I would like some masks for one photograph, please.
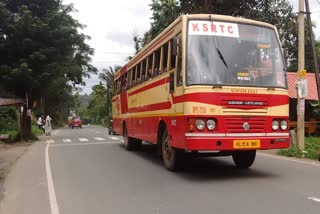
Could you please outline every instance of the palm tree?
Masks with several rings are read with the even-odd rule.
[[[110,67],[106,69],[107,68],[102,69],[102,71],[99,75],[99,79],[103,82],[102,83],[106,88],[106,97],[107,123],[110,121],[112,113],[111,111],[112,109],[112,99],[113,89],[114,75],[117,71],[121,69],[121,66],[117,65],[113,66],[115,67],[108,66]]]

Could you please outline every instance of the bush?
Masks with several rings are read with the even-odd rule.
[[[10,130],[12,131],[8,131],[7,134],[8,134],[10,139],[11,139],[11,142],[16,142],[21,140],[21,135],[19,131],[15,130]]]
[[[282,149],[278,151],[278,154],[281,155],[289,157],[294,157],[301,158],[303,154],[303,152],[298,148],[292,145],[287,149]]]
[[[12,107],[0,107],[0,134],[7,134],[8,131],[17,129],[17,115],[16,108]]]
[[[304,156],[307,158],[312,159],[318,159],[320,154],[320,138],[316,137],[309,137],[305,138],[305,149],[307,152],[308,153]]]
[[[39,128],[37,124],[33,121],[32,123],[31,134],[31,138],[35,140],[39,139],[38,138],[37,136],[44,134],[42,133],[44,132],[40,129]]]
[[[305,150],[306,152],[304,156],[305,158],[314,159],[318,159],[320,155],[320,138],[318,137],[306,137],[305,140]],[[292,145],[287,149],[282,149],[278,151],[278,154],[290,157],[295,157],[299,158],[303,157],[303,152],[298,148]]]

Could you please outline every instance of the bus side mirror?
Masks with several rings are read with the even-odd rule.
[[[174,56],[181,56],[182,52],[182,48],[180,47],[182,47],[181,36],[177,36],[179,37],[174,37],[172,41],[171,55],[172,54]]]

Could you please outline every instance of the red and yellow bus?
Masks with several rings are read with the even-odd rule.
[[[219,15],[197,14],[181,16],[145,47],[114,76],[114,95],[112,99],[113,122],[115,131],[124,137],[124,143],[127,150],[139,149],[143,141],[158,145],[158,150],[162,156],[164,165],[168,170],[174,170],[181,164],[182,156],[189,153],[200,156],[204,155],[223,156],[231,155],[237,167],[242,168],[248,168],[253,164],[256,154],[256,150],[287,148],[289,144],[288,119],[289,102],[284,59],[277,32],[276,27],[269,24],[252,20]]]

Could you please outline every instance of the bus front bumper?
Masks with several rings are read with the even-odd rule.
[[[243,150],[260,150],[277,149],[288,148],[290,145],[290,136],[264,137],[236,137],[238,138],[232,137],[203,137],[187,136],[186,139],[186,144],[187,150],[196,151],[210,151]]]

